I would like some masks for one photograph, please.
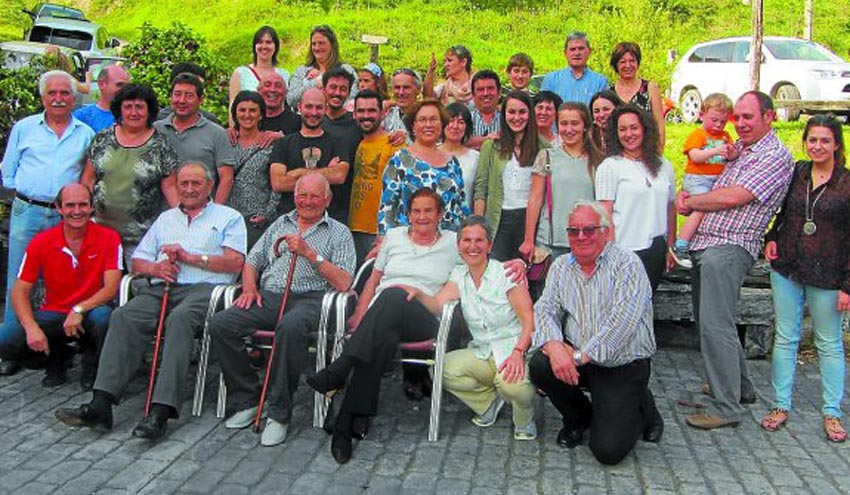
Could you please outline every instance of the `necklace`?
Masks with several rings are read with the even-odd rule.
[[[811,236],[817,232],[817,226],[813,219],[815,206],[829,185],[823,185],[821,190],[812,202],[810,207],[809,202],[812,183],[807,183],[806,192],[805,217],[805,221],[802,228],[802,232],[806,235]]]
[[[646,188],[651,188],[652,184],[651,177],[647,174],[647,170],[646,166],[643,161],[639,159],[633,158],[624,154],[623,156],[634,163],[639,172],[644,179]]]
[[[411,242],[415,248],[422,248],[429,249],[433,247],[438,241],[440,237],[440,231],[435,232],[434,237],[427,243],[423,245],[421,244],[417,244],[414,239],[413,234],[410,228],[408,230],[408,236]]]

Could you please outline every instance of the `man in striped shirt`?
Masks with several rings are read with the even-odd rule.
[[[572,252],[555,260],[551,268],[543,294],[535,306],[534,346],[540,348],[529,361],[530,380],[546,394],[563,417],[563,427],[558,435],[557,444],[571,449],[581,442],[584,429],[590,428],[589,449],[602,464],[617,464],[630,452],[642,434],[646,441],[658,442],[664,426],[648,387],[650,360],[656,349],[653,328],[652,294],[648,278],[638,256],[609,241],[610,222],[601,204],[594,202],[577,202],[569,213],[567,230]],[[590,391],[593,407],[582,391],[583,387]]]

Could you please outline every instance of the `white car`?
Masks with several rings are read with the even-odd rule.
[[[760,89],[777,100],[821,100],[850,102],[850,64],[824,47],[814,42],[786,37],[764,37],[760,75]],[[724,93],[734,100],[749,89],[749,57],[751,41],[749,37],[734,37],[700,43],[688,50],[678,63],[672,75],[671,98],[679,103],[685,122],[697,122],[703,97],[715,92]],[[799,111],[780,109],[776,112],[781,120],[794,120],[799,117]]]

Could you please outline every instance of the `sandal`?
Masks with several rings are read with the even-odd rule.
[[[779,430],[784,426],[788,419],[788,411],[778,408],[773,408],[762,420],[760,424],[763,429],[767,431],[774,432]]]
[[[847,438],[847,434],[839,418],[832,416],[824,416],[823,425],[827,440],[838,443],[844,442]]]

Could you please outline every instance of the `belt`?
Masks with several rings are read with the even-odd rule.
[[[45,208],[53,209],[55,206],[53,202],[48,202],[36,200],[30,198],[16,191],[15,197],[20,200],[29,204]]]

